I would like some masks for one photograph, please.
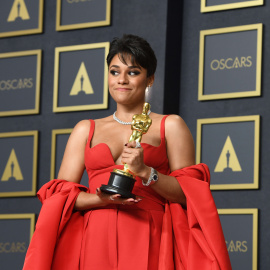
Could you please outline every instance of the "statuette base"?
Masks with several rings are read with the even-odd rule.
[[[110,194],[119,194],[124,198],[131,198],[135,199],[136,197],[133,193],[132,195],[132,190],[136,181],[132,175],[133,174],[129,174],[132,176],[123,175],[125,174],[120,174],[114,171],[111,174],[110,179],[109,177],[108,185],[102,185],[100,188],[102,192]]]

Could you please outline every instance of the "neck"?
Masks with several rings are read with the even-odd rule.
[[[117,104],[116,116],[123,121],[129,122],[130,121],[131,121],[134,114],[141,114],[143,109],[143,106],[144,102],[140,104],[138,104],[135,106],[126,106],[121,104]]]

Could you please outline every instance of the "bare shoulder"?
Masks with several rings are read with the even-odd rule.
[[[169,115],[166,120],[165,123],[165,134],[167,139],[175,139],[179,138],[193,140],[191,133],[188,127],[183,119],[178,115]]]
[[[151,118],[155,120],[161,120],[166,116],[167,116],[165,123],[165,125],[169,126],[180,125],[185,125],[185,123],[183,119],[178,115],[173,114],[171,115],[162,115],[164,114],[151,113]]]
[[[184,120],[178,115],[172,114],[173,115],[168,115],[167,119],[166,120],[166,124],[169,125],[186,125]]]
[[[72,137],[79,137],[84,140],[85,139],[87,140],[89,132],[91,126],[91,122],[88,120],[82,120],[76,124],[71,133]]]
[[[73,131],[77,132],[82,133],[86,131],[90,132],[89,131],[90,126],[91,128],[91,122],[88,120],[82,120],[76,124],[73,130]]]
[[[180,131],[182,132],[189,131],[189,130],[184,120],[178,115],[169,115],[166,120],[165,123],[165,129],[167,133],[170,133],[170,131],[174,132],[175,131]]]
[[[158,123],[159,122],[165,117],[165,115],[160,114],[152,112],[151,111],[150,117],[153,121]]]

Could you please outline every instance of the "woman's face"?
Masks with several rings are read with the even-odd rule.
[[[116,54],[112,60],[109,67],[109,72],[108,81],[110,94],[117,103],[125,104],[138,103],[144,102],[145,94],[145,90],[147,86],[152,85],[154,80],[154,76],[147,77],[147,70],[144,68],[136,64],[134,66],[131,62],[130,57],[126,57],[126,61],[127,65],[122,62]]]

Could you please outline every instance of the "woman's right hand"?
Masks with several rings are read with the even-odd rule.
[[[130,198],[122,198],[120,194],[108,194],[101,191],[100,188],[97,188],[96,190],[96,194],[104,204],[104,206],[111,204],[116,204],[121,205],[119,204],[126,205],[132,205],[136,203],[137,203],[142,200],[142,198],[137,196],[136,199]]]

